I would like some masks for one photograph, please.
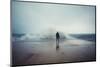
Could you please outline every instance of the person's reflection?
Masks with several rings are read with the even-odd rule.
[[[60,36],[58,32],[56,34],[56,49],[59,49],[59,42]]]

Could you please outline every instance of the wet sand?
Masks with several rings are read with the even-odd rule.
[[[40,42],[24,41],[16,41],[12,43],[12,64],[15,65],[25,65],[34,64],[32,65],[41,64],[56,63],[71,62],[87,61],[95,61],[96,59],[96,47],[95,42],[82,40],[77,39],[73,39],[71,40],[66,40],[59,43],[60,48],[56,49],[56,41],[52,40],[53,41]]]

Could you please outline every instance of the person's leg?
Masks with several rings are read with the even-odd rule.
[[[58,49],[59,47],[59,37],[58,39]]]
[[[57,37],[56,39],[56,47],[57,45]]]
[[[59,48],[59,39],[57,37],[56,44],[56,48]]]

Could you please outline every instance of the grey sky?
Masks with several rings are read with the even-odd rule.
[[[57,31],[67,33],[95,33],[95,6],[84,6],[70,5],[66,5],[54,4],[38,3],[21,2],[12,2],[12,32],[15,33],[34,33],[34,34],[46,32],[55,32]]]

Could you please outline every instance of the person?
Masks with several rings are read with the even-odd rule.
[[[59,48],[59,42],[60,36],[58,32],[56,34],[56,48]]]

